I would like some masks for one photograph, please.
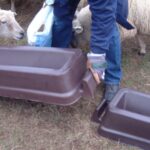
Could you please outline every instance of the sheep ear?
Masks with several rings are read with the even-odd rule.
[[[8,11],[11,12],[14,14],[15,17],[17,14],[17,13],[11,10]]]
[[[17,15],[17,13],[11,10],[8,11],[14,13],[14,15]]]

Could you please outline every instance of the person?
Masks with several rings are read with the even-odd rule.
[[[101,71],[105,69],[105,80],[104,78],[105,85],[105,89],[103,98],[109,103],[112,99],[118,90],[122,76],[121,65],[121,46],[119,30],[116,22],[117,22],[127,29],[133,29],[132,25],[127,21],[128,9],[128,0],[89,0],[90,9],[92,13],[91,38],[90,47],[91,52],[87,56],[93,68],[97,73],[100,79],[102,73]],[[72,23],[77,6],[80,0],[55,0],[54,9],[54,15],[55,17],[53,26],[52,41],[52,47],[69,47],[73,35],[72,28]],[[105,65],[107,62],[107,66]]]

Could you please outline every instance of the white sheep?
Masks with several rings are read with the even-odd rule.
[[[0,37],[13,38],[11,39],[19,40],[23,38],[24,36],[24,31],[17,21],[16,21],[15,17],[15,13],[9,10],[4,10],[0,9]]]
[[[11,10],[14,12],[16,12],[15,5],[15,0],[11,0]]]
[[[7,0],[7,2],[11,4],[11,10],[14,12],[16,12],[15,5],[15,0]]]
[[[140,47],[140,54],[145,54],[146,52],[146,45],[143,40],[141,36],[143,34],[150,34],[150,0],[129,0],[129,16],[128,18],[130,21],[135,27],[135,29],[130,31],[125,29],[121,27],[118,28],[120,28],[121,36],[122,41],[128,38],[134,37],[136,36],[138,40]],[[83,8],[78,12],[76,14],[76,18],[73,22],[73,29],[75,32],[75,37],[73,41],[73,45],[80,48],[85,49],[89,48],[90,33],[91,17],[91,13],[89,9],[89,6],[87,6]],[[80,27],[82,31],[80,33],[79,28],[79,24],[81,25]]]
[[[87,7],[82,8],[79,12],[77,10],[76,14],[76,18],[73,21],[73,28],[74,34],[74,38],[72,42],[72,44],[75,48],[76,47],[83,49],[89,49],[90,35],[91,16],[91,12],[89,10],[89,5],[85,6]]]
[[[129,19],[133,24],[136,28],[137,30],[137,38],[139,42],[140,48],[141,48],[139,53],[141,54],[145,54],[146,52],[146,45],[143,39],[142,40],[142,35],[150,35],[150,0],[129,0],[129,17],[128,17]]]
[[[83,8],[88,5],[88,4],[87,0],[80,0],[79,4],[78,5],[77,10],[79,11]]]
[[[34,8],[36,3],[41,3],[41,5],[44,0],[7,0],[9,4],[10,2],[11,6],[11,10],[14,12],[16,12],[16,6],[24,5],[22,6],[26,7],[31,6],[29,7],[34,6]]]

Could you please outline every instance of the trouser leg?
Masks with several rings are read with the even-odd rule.
[[[70,41],[71,43],[72,35],[72,21],[74,17],[75,12],[78,4],[80,0],[70,0],[62,3],[62,1],[60,0],[56,0],[55,4],[54,5],[54,17],[55,15],[53,28],[52,41],[52,46],[55,47],[69,47]]]
[[[121,46],[120,35],[117,25],[116,25],[115,29],[114,27],[113,35],[110,41],[109,51],[107,51],[106,56],[107,64],[107,68],[105,72],[105,83],[108,84],[119,84],[122,77],[121,62]]]

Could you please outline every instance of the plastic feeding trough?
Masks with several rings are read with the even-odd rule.
[[[12,98],[23,99],[41,102],[60,105],[69,105],[74,103],[82,97],[89,96],[93,96],[94,91],[96,87],[96,84],[91,73],[86,68],[86,57],[80,50],[76,49],[67,49],[49,48],[25,47],[17,47],[11,48],[1,47],[0,50],[0,96],[8,97]]]
[[[99,130],[100,135],[116,140],[118,140],[128,144],[132,144],[133,145],[138,146],[146,150],[150,150],[150,95],[145,94],[135,91],[128,89],[121,89],[117,94],[112,101],[108,106],[103,115],[104,116],[99,116],[101,121],[100,126],[98,132]]]

